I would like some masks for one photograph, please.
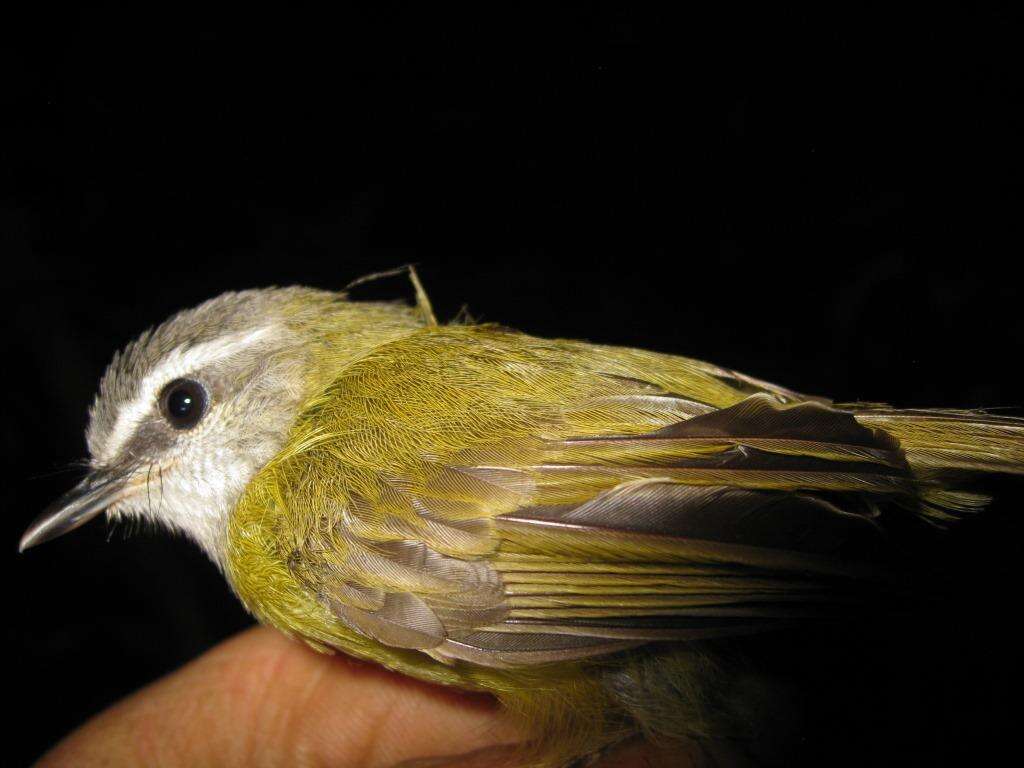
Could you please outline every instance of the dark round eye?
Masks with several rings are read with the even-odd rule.
[[[201,419],[205,413],[208,399],[204,387],[197,381],[190,379],[177,379],[166,385],[161,393],[160,400],[162,412],[169,423],[176,429],[189,429],[195,426]]]

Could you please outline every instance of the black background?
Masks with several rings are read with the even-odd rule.
[[[782,12],[665,15],[549,6],[475,14],[389,10],[270,14],[124,8],[11,19],[4,51],[16,51],[0,158],[5,372],[3,521],[7,686],[16,732],[4,744],[15,764],[26,763],[87,716],[249,623],[217,572],[190,543],[145,531],[128,537],[99,523],[23,556],[14,555],[17,538],[34,513],[78,478],[66,468],[84,456],[83,428],[94,388],[114,349],[174,311],[232,288],[299,283],[338,289],[361,274],[415,261],[440,316],[451,317],[466,303],[474,316],[538,333],[641,346],[700,357],[808,392],[917,406],[1022,406],[1020,259],[1024,195],[1019,20],[994,13],[906,18],[864,11],[818,18]],[[1006,501],[937,545],[961,585],[946,605],[916,620],[854,631],[860,651],[840,650],[828,671],[802,670],[836,695],[807,735],[807,754],[905,764],[984,764],[1012,741],[1017,726],[1020,521],[1016,502]],[[366,293],[406,296],[400,280]]]

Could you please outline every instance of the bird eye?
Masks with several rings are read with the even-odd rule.
[[[165,386],[160,397],[161,410],[164,416],[173,428],[182,430],[190,429],[198,423],[206,412],[208,399],[205,388],[197,381],[190,379],[176,379]]]

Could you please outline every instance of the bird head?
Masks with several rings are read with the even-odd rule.
[[[222,560],[228,515],[251,478],[281,448],[304,402],[348,362],[371,347],[416,328],[422,323],[414,310],[403,305],[347,301],[343,294],[300,288],[271,288],[225,294],[175,316],[141,336],[116,355],[104,375],[90,413],[87,436],[90,472],[80,483],[46,509],[27,530],[20,543],[21,551],[64,534],[106,511],[109,518],[139,517],[181,532],[196,540],[218,565]]]

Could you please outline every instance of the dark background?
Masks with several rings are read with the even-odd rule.
[[[810,18],[793,13],[660,16],[549,6],[481,15],[345,10],[323,15],[125,9],[15,18],[5,28],[8,79],[0,167],[5,361],[3,524],[8,720],[16,725],[4,748],[15,764],[25,764],[85,717],[249,623],[215,570],[190,543],[144,531],[129,538],[98,523],[26,555],[15,556],[17,537],[41,507],[78,478],[65,469],[84,456],[83,428],[94,388],[114,349],[174,311],[231,288],[298,283],[338,289],[361,274],[415,261],[440,316],[452,317],[465,302],[474,316],[538,333],[641,346],[700,357],[808,392],[910,406],[1022,406],[1020,268],[1024,200],[1019,20],[994,13],[903,19],[884,12]],[[840,649],[820,673],[810,660],[802,672],[836,695],[807,734],[807,754],[905,764],[984,764],[1013,742],[1018,723],[1020,493],[1011,486],[1004,502],[936,546],[960,585],[948,602],[915,620],[851,630],[859,650]],[[367,294],[407,296],[405,283],[393,281]]]

